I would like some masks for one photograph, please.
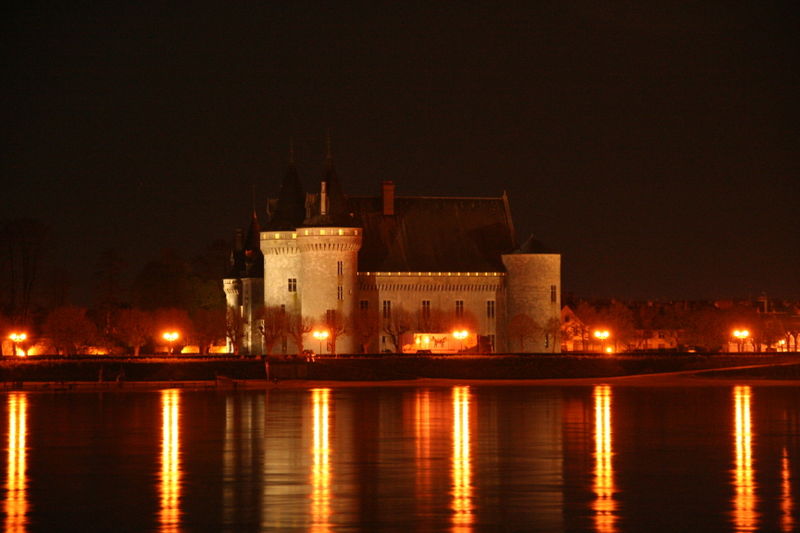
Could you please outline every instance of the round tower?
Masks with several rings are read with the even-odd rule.
[[[561,255],[556,253],[538,253],[528,251],[537,249],[530,240],[514,253],[502,255],[502,260],[506,270],[505,300],[506,304],[505,324],[506,324],[506,351],[532,353],[560,353],[560,269]]]
[[[335,348],[337,353],[355,353],[356,347],[353,338],[342,325],[353,315],[357,293],[357,284],[358,253],[362,242],[362,229],[352,227],[309,227],[298,230],[296,242],[300,254],[301,306],[303,316],[308,318],[317,329],[340,329]],[[320,348],[313,336],[309,333],[306,345],[316,350]],[[322,344],[322,353],[328,353],[328,349]]]
[[[223,285],[226,301],[227,324],[233,328],[242,321],[241,292],[241,280],[234,278],[224,278]],[[239,347],[234,345],[234,341],[228,336],[226,336],[226,348],[228,353],[237,353]],[[241,344],[241,339],[236,340]]]
[[[261,249],[264,259],[264,306],[282,306],[288,314],[301,312],[299,294],[298,290],[301,285],[301,271],[299,250],[297,244],[298,231],[263,231],[261,235]]]

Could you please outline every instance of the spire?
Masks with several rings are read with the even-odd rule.
[[[288,168],[280,188],[278,199],[270,220],[266,227],[270,230],[293,230],[300,226],[305,218],[305,192],[301,183],[295,163],[295,155],[293,138],[290,142]]]

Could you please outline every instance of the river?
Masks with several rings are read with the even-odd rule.
[[[798,531],[800,519],[800,388],[787,386],[629,387],[606,385],[564,387],[471,385],[456,386],[277,389],[266,391],[199,391],[177,390],[113,392],[7,392],[2,398],[7,453],[5,466],[4,525],[7,532],[71,530],[112,531],[457,531]]]

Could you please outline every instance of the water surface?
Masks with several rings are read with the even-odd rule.
[[[351,388],[224,392],[166,390],[153,392],[53,393],[9,392],[3,398],[7,458],[5,467],[4,520],[5,531],[51,531],[59,529],[123,531],[488,531],[500,529],[514,531],[796,531],[800,523],[800,391],[793,387],[722,386],[703,388],[645,388],[598,385],[587,387],[466,386],[418,388]]]

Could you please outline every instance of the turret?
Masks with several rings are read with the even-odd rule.
[[[507,328],[506,347],[508,351],[520,351],[520,344],[510,343],[510,337],[527,339],[521,351],[528,353],[560,353],[560,254],[549,251],[531,237],[514,253],[501,255],[507,273],[505,291],[506,311],[505,320]],[[514,331],[516,329],[530,331]]]

